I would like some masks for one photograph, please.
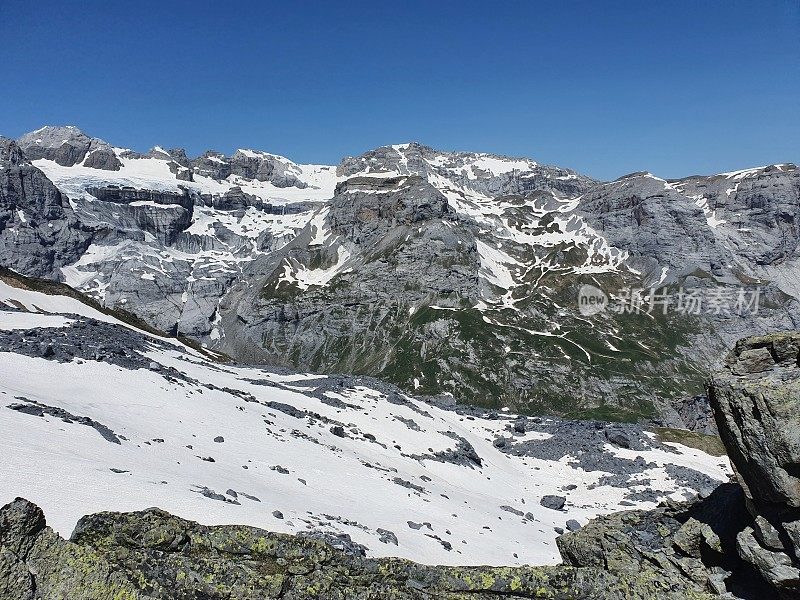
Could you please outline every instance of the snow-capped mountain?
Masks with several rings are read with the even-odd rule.
[[[536,564],[560,562],[554,539],[565,527],[574,529],[596,515],[707,491],[731,474],[727,459],[667,441],[641,427],[518,416],[506,410],[491,412],[443,401],[427,401],[370,378],[316,375],[221,362],[222,356],[140,328],[130,315],[95,304],[65,286],[0,270],[0,435],[0,505],[22,495],[45,509],[49,524],[66,536],[85,512],[141,509],[153,506],[208,524],[236,523],[322,538],[350,551],[375,556],[398,556],[435,564]]]
[[[461,400],[486,406],[510,405],[521,411],[647,419],[705,427],[704,417],[685,410],[689,398],[698,394],[713,362],[734,339],[766,330],[798,328],[800,171],[791,163],[672,182],[641,172],[606,183],[530,160],[476,153],[442,152],[417,144],[386,146],[331,166],[301,165],[268,153],[242,149],[229,156],[210,151],[190,160],[183,150],[155,148],[145,155],[113,146],[71,128],[45,128],[1,145],[0,156],[0,261],[21,273],[60,279],[109,306],[128,309],[161,330],[196,337],[210,347],[249,362],[284,365],[308,371],[373,375],[426,395],[452,394]],[[580,313],[577,294],[583,285],[593,285],[612,299],[653,288],[677,294],[691,288],[716,301],[711,310]],[[759,310],[735,315],[735,295],[744,290],[760,298]]]

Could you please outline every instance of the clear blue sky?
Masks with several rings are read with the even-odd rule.
[[[476,150],[531,157],[541,162],[574,168],[597,178],[607,179],[644,169],[666,177],[715,172],[784,161],[800,162],[800,0],[628,2],[444,2],[201,2],[89,2],[0,0],[0,38],[3,48],[0,75],[0,134],[14,137],[45,124],[73,124],[112,143],[144,151],[154,145],[186,147],[191,156],[209,148],[229,152],[238,147],[255,147],[288,156],[296,161],[332,163],[381,145],[415,140],[442,149]]]

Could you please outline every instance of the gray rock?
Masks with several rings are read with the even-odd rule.
[[[545,507],[554,510],[563,510],[566,500],[566,498],[562,496],[552,495],[544,495],[540,500],[540,504]]]
[[[790,598],[800,596],[800,564],[798,560],[798,521],[800,517],[800,407],[797,401],[800,396],[800,333],[782,333],[741,340],[727,358],[725,366],[715,374],[709,388],[709,399],[714,410],[720,435],[735,469],[736,475],[748,499],[747,507],[754,521],[737,535],[737,550],[742,559],[754,566],[759,573],[782,597]]]
[[[33,166],[12,139],[0,137],[0,263],[21,273],[34,276],[54,276],[57,269],[78,260],[90,244],[95,233],[94,228],[79,221],[68,201],[38,168]]]
[[[740,341],[727,361],[727,366],[715,374],[709,395],[715,413],[720,434],[742,484],[752,500],[765,503],[782,503],[794,508],[800,508],[800,404],[796,400],[800,395],[800,367],[797,362],[800,355],[800,334],[777,334]],[[769,355],[772,362],[772,368],[764,371],[762,359],[755,370],[741,372],[742,355],[752,356],[754,351]]]
[[[749,527],[740,533],[737,539],[739,554],[746,561],[754,565],[763,578],[782,593],[786,598],[797,597],[800,592],[800,570],[794,560],[784,552],[769,550],[760,545],[753,533],[753,529]]]
[[[567,521],[566,522],[566,526],[567,530],[574,532],[574,531],[578,531],[581,527],[580,523],[577,520],[571,519]]]
[[[379,528],[375,530],[379,535],[379,541],[386,544],[392,544],[396,546],[398,545],[398,540],[396,535],[392,532],[385,529]]]
[[[425,488],[409,481],[403,479],[399,477],[393,477],[392,482],[402,487],[413,490],[420,493],[425,493]]]
[[[86,416],[78,416],[68,412],[63,409],[46,405],[36,401],[25,398],[18,398],[25,402],[19,403],[12,403],[6,407],[10,409],[25,414],[40,417],[47,415],[60,419],[66,423],[73,423],[88,426],[94,429],[107,441],[116,444],[121,445],[121,439],[109,427]]]
[[[524,512],[514,508],[510,506],[504,505],[505,506],[500,506],[500,509],[518,516],[524,516]]]
[[[296,187],[302,189],[308,185],[297,177],[296,167],[289,161],[280,157],[263,152],[238,150],[231,156],[231,172],[235,175],[260,181],[268,181],[277,187]]]
[[[623,448],[631,448],[631,443],[628,437],[623,433],[619,431],[611,430],[606,430],[605,435],[607,440],[611,443],[615,445],[619,446]]]
[[[5,597],[21,600],[40,598],[132,598],[145,594],[155,600],[167,600],[175,595],[175,572],[193,572],[181,585],[188,598],[208,596],[208,580],[213,578],[213,594],[231,598],[291,598],[303,600],[322,598],[357,600],[392,598],[399,600],[468,597],[480,600],[529,597],[599,598],[619,600],[710,598],[700,586],[678,572],[661,572],[652,561],[643,561],[641,569],[627,572],[612,565],[609,569],[567,567],[556,565],[541,567],[434,567],[393,559],[366,559],[366,548],[345,535],[316,530],[297,537],[241,526],[209,527],[186,521],[154,508],[136,513],[101,513],[81,518],[69,542],[61,538],[45,525],[44,517],[35,505],[20,499],[0,510],[0,587]]]

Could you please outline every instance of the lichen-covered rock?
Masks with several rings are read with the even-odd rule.
[[[710,592],[716,589],[748,597],[737,580],[742,578],[742,573],[749,573],[751,579],[757,579],[747,565],[740,560],[736,553],[736,534],[749,520],[739,485],[726,483],[705,499],[694,503],[669,503],[651,511],[629,511],[613,514],[595,519],[578,531],[566,534],[556,539],[559,549],[566,563],[574,566],[603,568],[615,573],[637,573],[640,578],[678,586],[688,590],[694,588]]]
[[[41,511],[27,500],[18,499],[0,510],[0,591],[13,600],[64,598],[86,600],[211,600],[259,600],[275,598],[290,600],[404,600],[408,599],[483,600],[502,598],[534,598],[555,600],[712,598],[710,593],[683,576],[659,572],[655,565],[646,570],[568,566],[532,567],[448,567],[426,566],[399,559],[371,559],[346,554],[317,539],[277,534],[245,526],[203,526],[155,509],[132,513],[102,513],[85,517],[79,522],[70,540],[65,542],[46,526]]]

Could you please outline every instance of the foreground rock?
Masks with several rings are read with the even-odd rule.
[[[68,542],[47,527],[41,509],[26,500],[18,499],[0,510],[0,597],[16,600],[63,598],[87,600],[127,599],[233,599],[242,600],[270,598],[301,599],[436,599],[545,598],[553,599],[710,598],[698,576],[696,583],[676,569],[664,570],[658,563],[645,561],[640,569],[635,555],[607,565],[498,568],[425,566],[398,559],[368,559],[347,554],[315,539],[276,534],[245,526],[203,526],[155,509],[134,513],[102,513],[82,518]],[[573,550],[575,543],[566,543],[572,563],[595,562],[594,556],[583,556]]]
[[[747,506],[754,522],[737,535],[738,552],[743,559],[754,565],[763,577],[786,597],[800,598],[800,455],[800,332],[750,338],[739,342],[711,387],[710,399],[714,408],[719,430],[747,499]]]

